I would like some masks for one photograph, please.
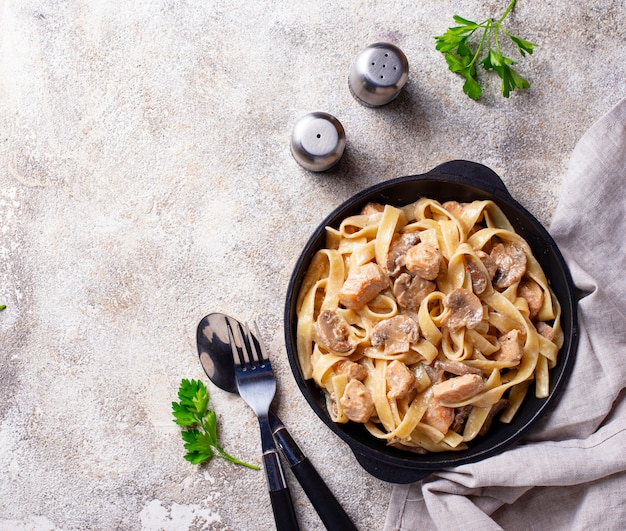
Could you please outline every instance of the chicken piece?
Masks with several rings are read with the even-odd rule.
[[[402,273],[395,281],[393,285],[393,292],[400,307],[407,310],[418,310],[424,298],[436,289],[435,283],[417,276],[413,277],[407,273]]]
[[[398,315],[381,321],[375,325],[372,329],[370,338],[372,345],[379,348],[384,346],[384,351],[386,355],[391,355],[408,351],[411,343],[416,343],[419,338],[419,330],[417,322],[409,316],[403,315]]]
[[[484,390],[485,384],[481,376],[473,374],[467,374],[460,376],[454,377],[437,384],[433,386],[433,395],[443,403],[452,403],[462,401],[472,397]]]
[[[520,280],[526,272],[527,259],[524,250],[512,243],[498,243],[492,250],[490,255],[497,265],[496,272],[493,279],[493,284],[496,289],[504,289],[512,285]]]
[[[449,361],[435,360],[434,365],[435,369],[440,369],[446,372],[457,375],[471,374],[475,374],[482,375],[481,370],[461,362],[455,361]]]
[[[445,434],[453,423],[455,416],[454,408],[443,406],[437,398],[433,398],[430,402],[421,420],[423,423],[433,427],[439,431]]]
[[[413,274],[427,280],[434,280],[439,274],[442,258],[440,251],[431,244],[425,242],[421,242],[407,250],[405,258],[405,267]]]
[[[470,329],[477,327],[481,322],[483,318],[483,307],[481,301],[472,291],[462,288],[457,288],[452,291],[444,298],[443,303],[447,311],[447,315],[443,318],[443,323],[453,331],[458,330],[463,327]]]
[[[518,364],[523,356],[523,339],[522,334],[518,329],[514,329],[501,336],[498,340],[500,349],[493,355],[493,360],[504,362]]]
[[[382,213],[384,210],[384,205],[383,205],[379,203],[368,202],[362,209],[360,213],[362,215],[370,215],[378,213]]]
[[[386,265],[387,273],[392,277],[399,274],[405,261],[405,256],[408,250],[419,242],[420,237],[418,232],[407,232],[399,235],[391,244],[387,257]]]
[[[347,308],[354,309],[361,309],[381,292],[389,286],[389,280],[379,266],[372,261],[352,269],[338,294],[340,303]]]
[[[540,321],[535,324],[535,327],[538,333],[551,341],[554,340],[555,332],[554,328],[547,324],[546,322]]]
[[[341,375],[346,375],[349,380],[355,379],[361,381],[367,377],[368,373],[367,369],[362,365],[358,363],[354,362],[350,360],[343,360],[335,365],[335,370],[336,374]]]
[[[457,216],[461,215],[464,209],[463,205],[460,203],[456,201],[447,201],[442,204],[442,207],[449,212]]]
[[[367,422],[373,413],[375,408],[373,399],[370,392],[363,383],[356,379],[351,379],[346,386],[343,395],[340,399],[340,403],[345,413],[349,420],[359,423],[363,423]]]
[[[468,258],[466,262],[466,269],[470,275],[473,291],[476,295],[480,295],[485,292],[491,281],[489,274],[485,267],[482,267],[476,263],[475,259]]]
[[[349,337],[350,329],[348,323],[339,313],[331,310],[324,310],[318,317],[314,325],[315,340],[332,352],[339,355],[348,355],[355,351],[358,342]]]
[[[542,288],[538,283],[531,279],[526,278],[520,282],[518,289],[518,295],[527,301],[529,309],[529,317],[531,320],[535,318],[541,309],[544,299],[544,294]]]
[[[415,376],[405,364],[397,360],[394,360],[387,366],[385,375],[387,388],[387,397],[391,399],[401,399],[405,397],[415,388],[416,378]]]

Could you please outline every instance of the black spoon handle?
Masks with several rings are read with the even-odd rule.
[[[310,461],[302,452],[278,417],[270,410],[270,423],[273,434],[280,450],[290,467],[321,519],[327,530],[358,531],[356,527]]]

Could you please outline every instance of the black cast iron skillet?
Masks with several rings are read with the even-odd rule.
[[[297,262],[288,287],[285,310],[285,340],[290,364],[297,383],[304,396],[319,418],[337,435],[348,444],[361,466],[376,478],[392,483],[410,483],[427,476],[434,471],[485,459],[500,453],[510,447],[531,430],[534,425],[554,407],[572,369],[578,340],[577,318],[575,289],[567,266],[555,242],[543,226],[511,196],[499,176],[489,168],[473,162],[456,160],[438,166],[426,174],[402,177],[381,183],[364,190],[343,203],[322,222],[307,243]],[[476,200],[491,200],[499,206],[517,231],[530,245],[562,307],[561,323],[564,333],[564,344],[559,354],[557,364],[551,371],[549,396],[545,399],[535,399],[532,385],[524,403],[510,424],[495,423],[488,434],[471,442],[467,450],[456,452],[434,453],[423,455],[402,451],[388,446],[368,433],[362,425],[354,423],[338,424],[332,422],[326,411],[325,398],[313,381],[304,379],[298,363],[296,351],[296,302],[301,283],[309,263],[316,251],[325,245],[325,226],[337,227],[345,217],[358,213],[367,202],[374,202],[402,206],[415,201],[421,197],[428,197],[442,202],[450,200],[469,202]]]

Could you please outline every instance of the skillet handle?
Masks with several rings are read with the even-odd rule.
[[[270,420],[274,436],[282,453],[323,523],[328,530],[340,529],[344,531],[358,531],[354,524],[310,461],[302,452],[287,430],[276,416],[270,413]]]
[[[452,160],[444,163],[430,170],[427,174],[442,174],[451,177],[460,182],[478,187],[497,196],[504,197],[508,199],[512,197],[499,175],[486,166],[475,162],[463,160]]]

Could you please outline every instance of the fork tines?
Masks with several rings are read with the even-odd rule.
[[[257,364],[261,367],[265,366],[266,357],[263,345],[250,331],[248,327],[237,321],[233,324],[232,320],[227,320],[229,336],[232,345],[236,345],[237,357],[234,357],[235,364],[243,368],[249,367],[251,369],[256,368]],[[258,336],[258,328],[255,323],[256,332]]]

